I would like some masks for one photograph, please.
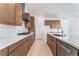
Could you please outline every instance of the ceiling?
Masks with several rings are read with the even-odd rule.
[[[78,17],[79,13],[79,3],[26,3],[25,6],[29,11],[32,15],[41,15],[39,14],[44,15],[47,17],[57,17],[68,16],[72,16],[77,15]]]

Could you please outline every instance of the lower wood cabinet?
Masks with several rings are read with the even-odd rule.
[[[23,56],[26,56],[28,53],[34,41],[34,35],[32,35],[27,38],[25,38],[25,41],[23,43]]]
[[[67,44],[61,41],[57,40],[57,56],[77,56],[78,54],[78,50]]]
[[[0,50],[0,56],[7,56],[8,54],[8,48],[7,48]]]
[[[29,37],[25,39],[27,40],[23,42],[23,56],[27,55],[28,52],[30,48],[30,43],[31,45],[30,40],[30,38]]]
[[[51,50],[51,51],[55,57],[56,55],[56,39],[53,37],[49,35],[48,34],[47,43],[48,45]]]
[[[47,43],[51,51],[54,56],[79,56],[79,50],[72,46],[60,40],[59,39],[52,36],[48,34],[47,37]]]
[[[20,46],[13,50],[9,55],[10,56],[22,56],[23,54],[22,53],[23,49],[22,51],[22,45],[20,45]]]
[[[31,35],[21,40],[20,41],[13,44],[6,48],[2,50],[0,50],[0,56],[26,56],[30,49],[33,43],[35,38],[34,39],[34,35],[35,34]]]

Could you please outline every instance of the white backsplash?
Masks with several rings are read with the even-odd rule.
[[[27,28],[26,28],[23,26],[14,26],[10,25],[0,24],[0,37],[7,37],[16,36],[18,34],[16,33],[28,32]]]
[[[49,30],[51,31],[49,32],[58,32],[62,33],[63,29],[62,31],[62,28],[57,28],[59,29],[55,28],[53,28]]]

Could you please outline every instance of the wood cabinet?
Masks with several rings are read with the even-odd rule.
[[[18,44],[16,43],[17,44],[11,45],[11,47],[9,47],[10,48],[9,51],[11,51],[11,49],[12,49],[12,52],[8,55],[11,56],[12,54],[13,56],[26,56],[28,53],[34,41],[34,34],[29,36],[27,38],[25,38],[23,40],[18,42]],[[15,48],[14,50],[13,48]],[[12,47],[14,47],[12,48]],[[16,47],[16,48],[15,48]]]
[[[24,23],[25,21],[25,27],[27,27],[29,32],[35,32],[35,17],[30,15],[30,13],[25,13],[24,16],[26,17],[23,17]]]
[[[51,28],[59,28],[61,23],[60,24],[60,20],[52,20]]]
[[[22,49],[22,45],[19,46],[10,53],[9,52],[9,56],[22,56],[23,54],[22,55],[23,50]]]
[[[34,35],[29,36],[27,39],[26,37],[23,43],[23,56],[27,55],[34,41]]]
[[[15,19],[14,20],[15,16],[14,17],[15,13],[15,4],[9,4],[3,3],[5,4],[0,4],[0,23],[9,24],[13,24]]]
[[[0,56],[7,56],[8,54],[8,48],[7,48],[0,50]]]
[[[30,24],[30,13],[24,13],[23,20],[25,24],[25,27],[29,27],[27,28],[31,27]]]
[[[30,48],[29,49],[30,45],[29,38],[25,38],[25,41],[23,43],[23,56],[26,56]]]
[[[49,47],[52,52],[53,55],[56,56],[78,56],[79,54],[79,50],[68,44],[52,36],[48,34],[47,37],[47,43]]]
[[[10,57],[11,56],[22,56],[22,52],[23,50],[22,51],[23,44],[22,46],[22,41],[18,41],[20,42],[17,42],[13,44],[8,47],[9,49],[8,53]]]
[[[47,25],[51,27],[52,21],[53,20],[45,20],[45,24],[47,27]]]
[[[8,3],[2,3],[4,4],[0,4],[0,23],[12,25],[21,25],[22,17],[22,11],[23,13],[22,5],[20,3],[14,4],[16,3],[10,3],[6,4]]]
[[[56,55],[56,38],[52,37],[53,36],[48,35],[47,42],[48,45],[51,50],[52,53],[55,57]]]
[[[28,52],[28,42],[26,40],[23,44],[23,56],[27,56],[26,55]]]
[[[9,46],[8,50],[9,49],[8,53],[9,52],[10,53],[14,50],[20,45],[22,44],[22,41],[18,41],[20,42],[17,42]]]
[[[33,43],[35,38],[34,39],[34,34],[31,35],[13,44],[2,50],[0,50],[0,56],[26,56],[28,53]]]
[[[28,31],[31,32],[35,32],[35,17],[34,16],[30,16],[29,24]]]
[[[78,54],[78,50],[67,44],[61,41],[57,40],[57,56],[77,56]]]
[[[16,19],[15,17],[16,21],[15,19],[16,24],[15,22],[16,25],[21,25],[22,23],[22,15],[23,11],[22,7],[24,7],[22,5],[17,3],[16,5],[15,3],[15,11],[16,15],[15,13]]]
[[[61,21],[59,20],[45,20],[45,25],[51,26],[49,27],[51,28],[59,28],[61,24]]]

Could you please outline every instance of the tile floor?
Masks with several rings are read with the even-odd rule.
[[[37,41],[36,39],[32,46],[30,50],[27,55],[28,56],[52,56],[52,54],[45,40],[38,39]]]

